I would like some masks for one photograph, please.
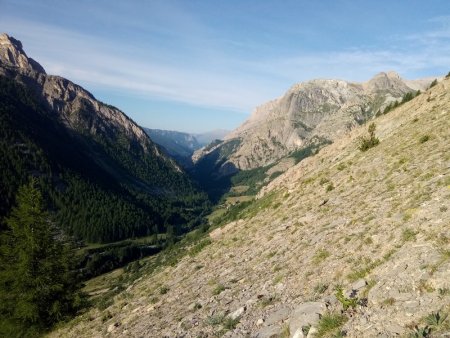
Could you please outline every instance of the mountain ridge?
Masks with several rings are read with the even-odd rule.
[[[317,79],[295,84],[282,96],[261,105],[256,108],[245,122],[226,136],[225,143],[234,140],[240,140],[240,145],[237,150],[227,158],[226,164],[230,163],[240,170],[246,170],[271,164],[292,152],[308,145],[308,141],[315,137],[325,137],[330,141],[357,125],[361,124],[378,113],[391,102],[398,100],[406,93],[426,89],[432,79],[403,81],[397,73],[391,71],[377,74],[371,79],[363,83],[349,82],[341,80],[325,79]],[[207,151],[198,151],[193,158],[194,162],[208,155]],[[407,82],[414,88],[408,87]]]
[[[49,191],[47,199],[57,214],[57,221],[63,225],[67,231],[79,238],[93,242],[105,242],[165,232],[167,226],[174,226],[177,234],[199,222],[198,215],[202,212],[204,197],[174,160],[166,156],[159,148],[134,121],[117,108],[100,102],[87,90],[62,77],[47,74],[41,66],[26,55],[19,41],[4,34],[0,34],[0,67],[2,106],[1,117],[5,131],[1,139],[2,152],[12,161],[17,162],[15,168],[6,163],[2,164],[8,177],[0,186],[3,198],[2,205],[11,206],[15,190],[31,175],[39,176],[45,189]],[[39,165],[20,155],[21,149],[17,148],[16,144],[21,144],[40,161]],[[103,207],[98,205],[103,198]],[[79,194],[86,194],[81,200]],[[200,203],[196,206],[192,205],[195,201]]]

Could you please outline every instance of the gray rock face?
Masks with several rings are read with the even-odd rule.
[[[405,81],[395,72],[379,73],[366,83],[355,83],[339,80],[314,80],[294,85],[281,97],[257,107],[248,120],[235,130],[226,136],[225,141],[216,147],[205,151],[199,152],[195,155],[194,162],[204,157],[212,157],[217,147],[226,147],[227,143],[239,139],[241,144],[221,165],[232,163],[238,168],[244,170],[267,165],[273,163],[298,149],[302,149],[319,140],[325,140],[332,141],[343,136],[346,132],[369,119],[391,102],[399,99],[406,93],[419,89],[424,89],[432,81]]]
[[[285,321],[289,316],[292,310],[288,307],[281,307],[281,308],[270,314],[267,318],[265,322],[267,326]]]
[[[27,57],[27,56],[23,50],[21,42],[9,36],[5,33],[0,34],[0,65],[4,65],[12,67],[16,67],[22,69],[29,71],[27,72],[41,73],[45,74],[44,68],[38,63],[32,59]]]

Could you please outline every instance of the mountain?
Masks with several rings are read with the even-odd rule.
[[[173,158],[181,165],[185,168],[192,168],[193,163],[191,158],[195,151],[205,146],[211,142],[218,139],[221,140],[229,132],[224,130],[214,130],[214,131],[196,134],[185,133],[183,132],[163,130],[157,129],[143,128],[144,130],[152,140],[163,148],[169,156]]]
[[[64,78],[47,74],[42,66],[25,54],[21,42],[3,33],[0,37],[0,114],[1,121],[0,150],[1,154],[0,217],[6,216],[14,202],[14,196],[19,186],[27,182],[30,176],[36,176],[57,222],[69,233],[88,242],[108,242],[165,232],[170,228],[170,233],[178,235],[197,224],[207,202],[204,194],[198,191],[178,164],[160,151],[159,147],[151,141],[143,129],[122,112],[116,108],[96,100],[93,95],[81,87]]]
[[[237,205],[210,219],[214,229],[206,237],[179,249],[177,258],[161,253],[159,260],[147,261],[135,272],[129,271],[118,277],[113,274],[104,277],[105,284],[90,283],[93,293],[106,289],[113,290],[119,282],[122,290],[104,307],[98,306],[52,333],[49,337],[69,337],[110,335],[117,337],[306,337],[391,337],[410,336],[446,337],[450,329],[450,321],[446,316],[450,314],[450,210],[449,206],[450,190],[450,76],[412,99],[386,113],[372,119],[379,144],[365,151],[359,150],[361,137],[367,137],[368,125],[357,125],[319,152],[294,165],[262,189],[255,200]]]
[[[216,140],[223,140],[228,133],[229,135],[230,131],[228,130],[218,129],[207,132],[194,134],[197,140],[201,146],[205,146]]]
[[[374,116],[377,112],[381,112],[387,104],[395,100],[399,100],[405,94],[419,89],[424,90],[433,80],[403,81],[396,72],[388,72],[379,74],[365,83],[353,83],[340,80],[314,80],[294,85],[282,97],[268,102],[256,108],[248,120],[235,130],[227,135],[223,143],[219,144],[196,158],[198,160],[206,156],[218,147],[223,147],[227,144],[232,143],[238,144],[235,151],[227,157],[227,161],[223,165],[231,164],[240,170],[252,169],[270,164],[298,149],[303,148],[312,142],[331,141],[340,137],[353,128],[363,123]]]
[[[154,142],[165,148],[168,154],[172,156],[187,157],[192,156],[193,152],[202,147],[194,135],[186,133],[175,131],[171,131],[165,130],[144,128],[144,130]]]
[[[226,136],[223,142],[217,142],[195,152],[192,158],[195,165],[194,175],[211,195],[220,195],[227,191],[230,185],[228,176],[233,175],[241,171],[264,167],[268,168],[275,167],[272,171],[283,171],[305,157],[315,153],[325,146],[343,137],[351,130],[383,112],[386,106],[401,99],[406,94],[426,89],[433,79],[425,79],[405,82],[396,72],[379,73],[366,83],[355,83],[339,80],[313,80],[293,85],[282,97],[268,102],[256,108],[248,120]]]
[[[196,150],[201,148],[201,145],[193,134],[183,133],[185,132],[172,131],[156,129],[143,128],[144,130],[152,140],[154,142],[161,146],[169,156],[173,158],[181,165],[186,168],[192,167],[192,162],[191,157]]]

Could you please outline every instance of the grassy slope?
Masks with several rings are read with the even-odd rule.
[[[450,256],[450,171],[450,79],[445,81],[399,108],[375,120],[380,144],[364,153],[357,150],[357,137],[366,133],[366,127],[352,131],[348,136],[323,149],[319,154],[300,163],[266,187],[262,196],[241,213],[242,220],[223,226],[221,233],[216,231],[213,243],[206,246],[195,255],[186,255],[176,266],[160,267],[114,298],[114,304],[102,311],[94,309],[50,335],[99,337],[106,335],[108,326],[116,336],[172,336],[186,332],[191,336],[219,334],[225,326],[213,324],[216,315],[248,305],[233,334],[258,331],[255,322],[283,306],[294,307],[298,304],[333,294],[333,287],[340,284],[345,287],[361,276],[372,283],[368,296],[368,307],[360,309],[344,326],[350,337],[374,336],[379,332],[391,332],[393,325],[399,325],[403,333],[427,315],[449,304]],[[407,307],[416,300],[424,301],[411,314]],[[326,189],[332,182],[333,190]],[[424,135],[430,138],[423,143]]]

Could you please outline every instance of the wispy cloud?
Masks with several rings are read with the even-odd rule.
[[[170,47],[153,43],[149,50],[144,49],[135,41],[123,39],[111,40],[30,20],[3,17],[0,27],[24,42],[25,50],[45,67],[47,72],[64,76],[89,88],[107,88],[126,92],[127,94],[178,101],[201,106],[222,108],[242,112],[248,112],[261,103],[281,94],[293,83],[319,77],[336,78],[360,81],[366,80],[379,71],[394,70],[407,77],[421,76],[425,73],[448,68],[450,64],[450,17],[437,17],[433,23],[436,27],[427,31],[394,38],[390,47],[378,48],[356,48],[345,50],[285,54],[267,57],[263,55],[247,55],[241,58],[231,54],[216,40],[212,39],[207,28],[188,15],[173,8],[169,19],[180,26],[171,29],[161,28],[155,23],[149,26],[139,21],[129,23],[135,29],[151,30],[150,34],[173,35],[177,43],[184,44],[187,49],[186,55],[170,55]],[[240,40],[228,42],[246,48]]]
[[[4,25],[10,28],[11,32],[24,42],[24,47],[28,54],[42,64],[48,73],[62,75],[74,81],[91,85],[125,90],[134,95],[142,95],[186,102],[199,105],[225,108],[238,111],[248,111],[254,103],[264,99],[263,93],[268,93],[263,88],[245,76],[238,78],[221,69],[212,69],[208,67],[202,69],[198,66],[193,67],[188,64],[174,64],[161,62],[163,55],[156,55],[162,51],[153,50],[151,55],[142,55],[142,51],[136,46],[130,45],[124,40],[120,45],[83,34],[33,22],[15,20]],[[154,60],[150,58],[155,55]]]
[[[257,71],[273,76],[279,76],[294,82],[314,78],[337,78],[356,81],[365,81],[378,72],[392,70],[399,72],[402,76],[412,79],[424,76],[433,76],[442,75],[450,70],[450,16],[441,16],[428,21],[436,25],[428,30],[401,36],[386,37],[387,42],[385,47],[357,47],[345,50],[334,50],[326,52],[306,53],[291,55],[252,62],[247,66],[257,68]]]

